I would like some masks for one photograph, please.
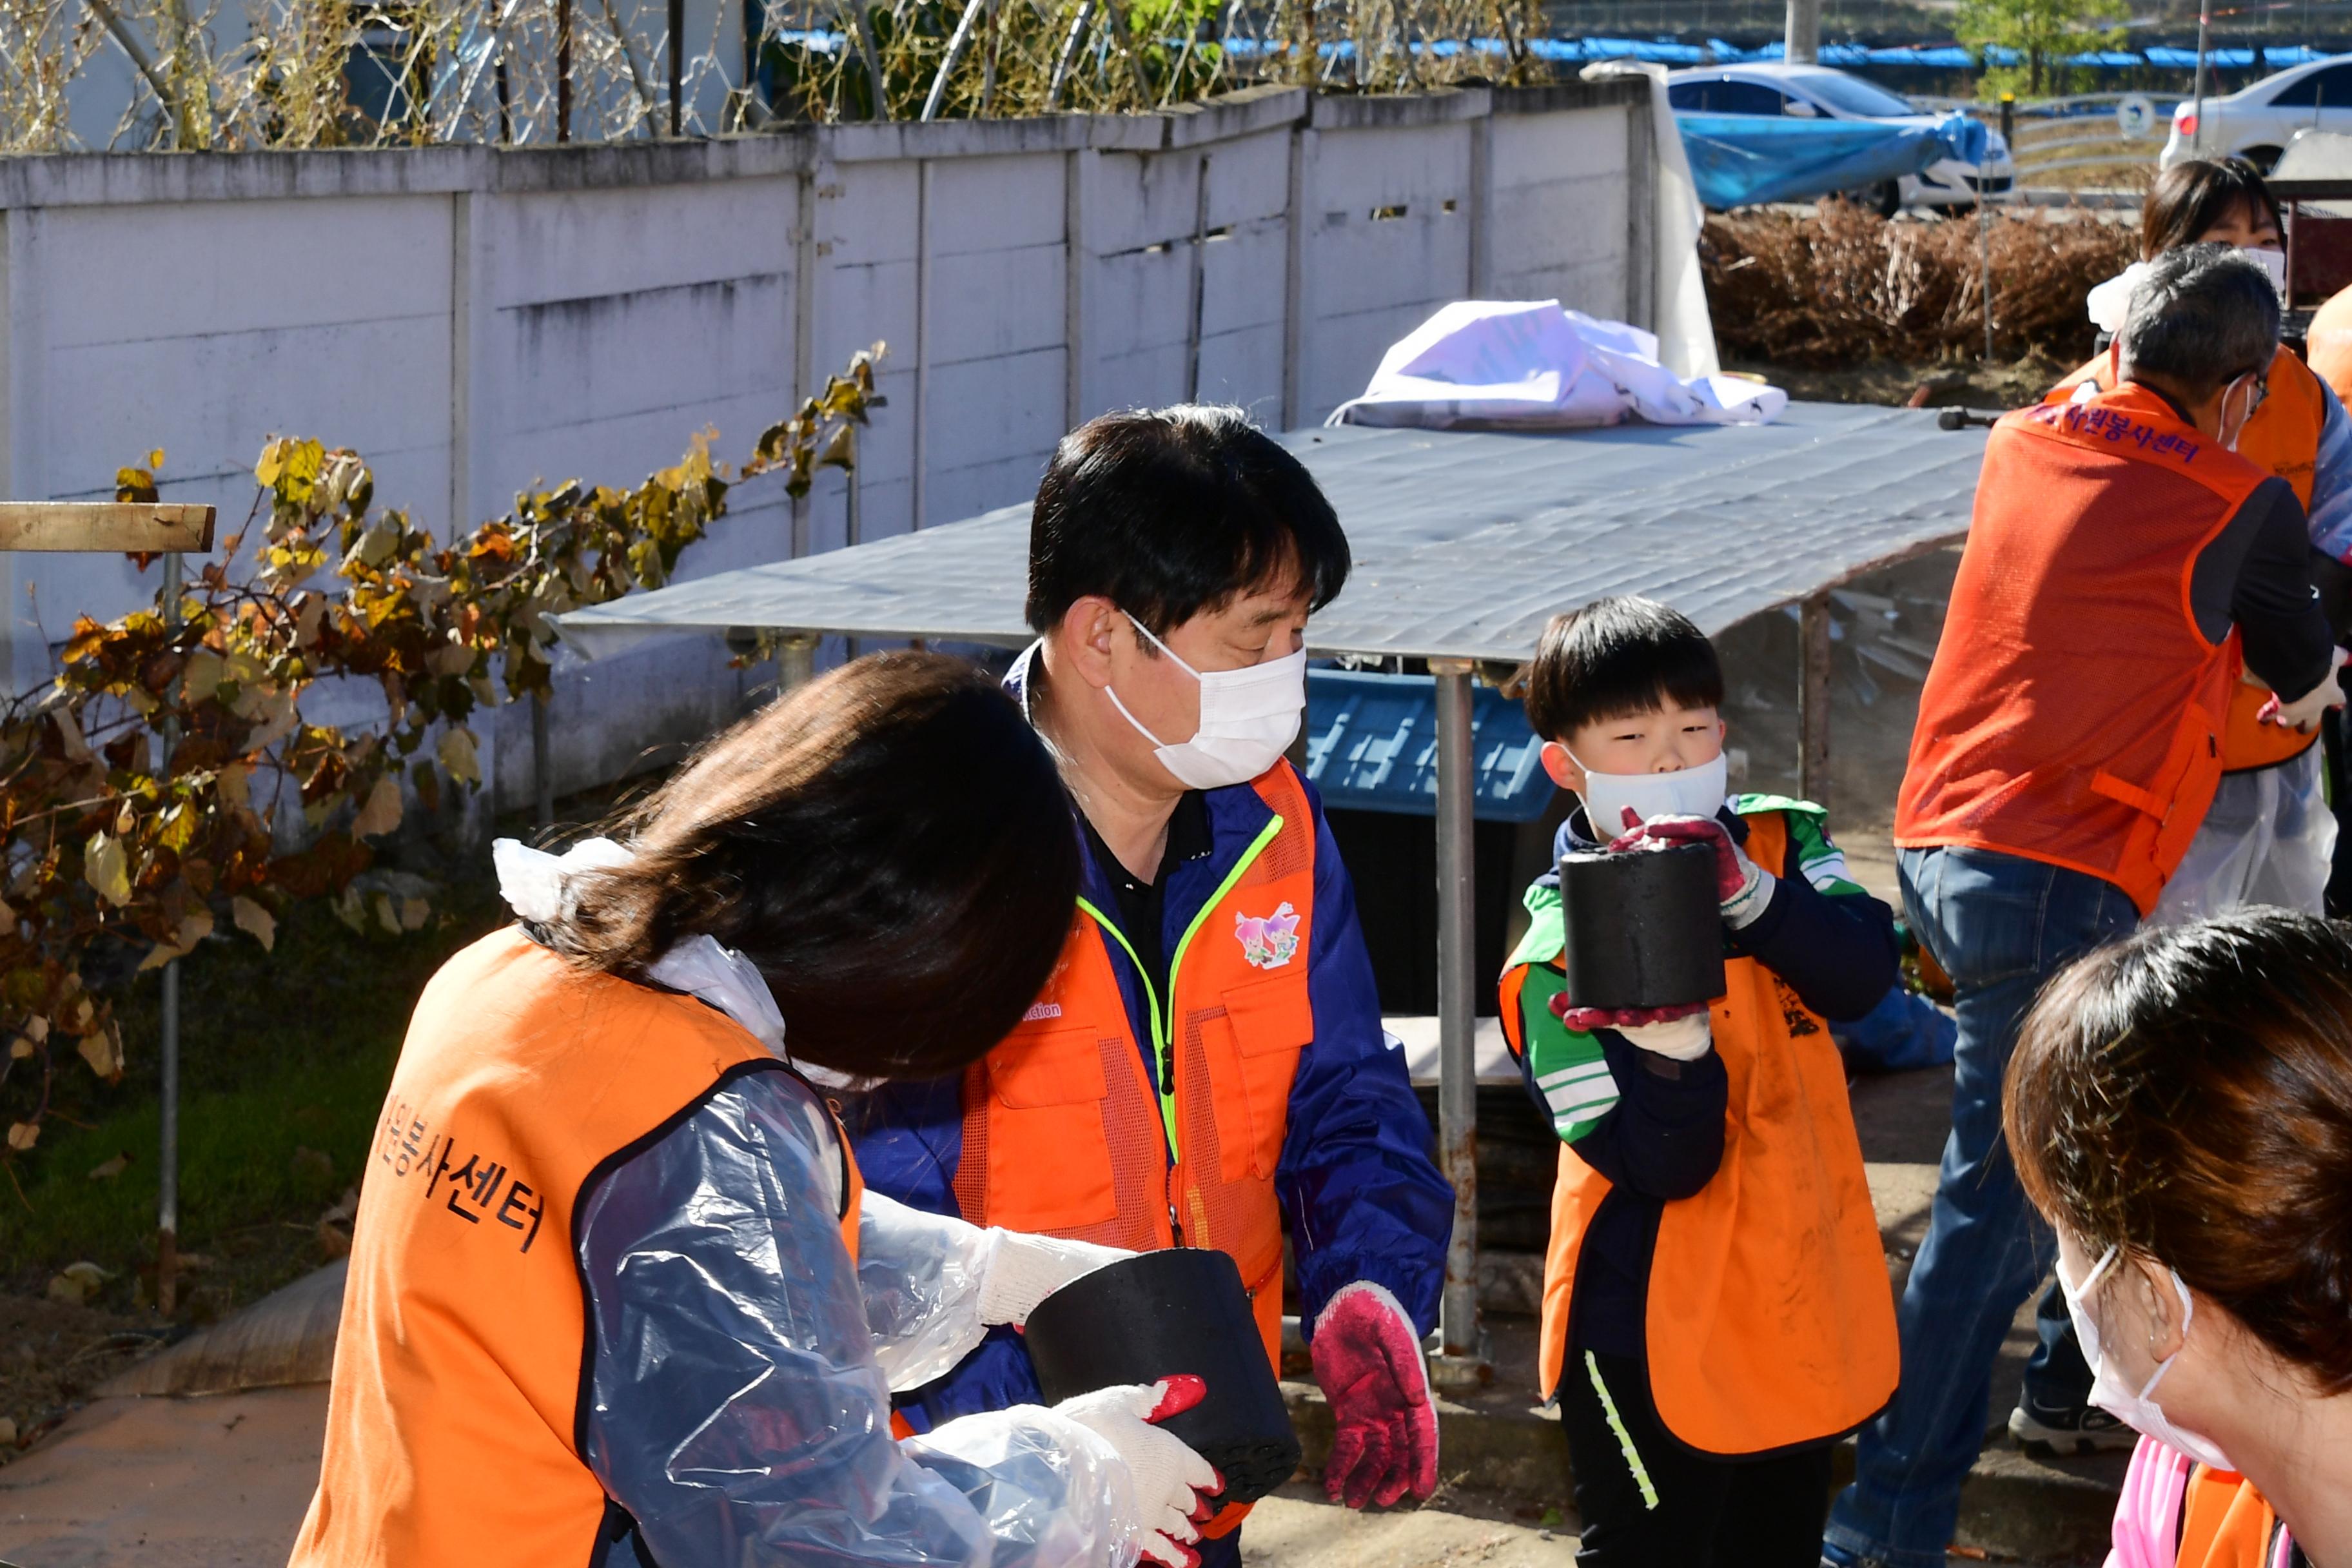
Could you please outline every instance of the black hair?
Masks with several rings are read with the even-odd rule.
[[[2282,301],[2267,273],[2231,246],[2207,242],[2168,251],[2147,263],[2148,272],[2132,292],[2127,318],[2118,337],[2118,355],[2124,375],[2154,375],[2177,395],[2200,403],[2241,375],[2265,371],[2277,353]]]
[[[2219,160],[2187,160],[2159,174],[2143,203],[2141,232],[2142,260],[2150,260],[2161,254],[2200,241],[2204,235],[2242,208],[2252,221],[2266,218],[2273,228],[2284,231],[2279,207],[2259,172],[2244,159],[2231,157]]]
[[[713,739],[658,790],[607,829],[635,853],[628,866],[580,878],[576,908],[546,933],[551,946],[583,966],[636,978],[680,940],[705,933],[742,952],[765,978],[784,1020],[790,1058],[864,1078],[935,1078],[977,1059],[1015,1026],[1048,979],[1066,934],[1079,889],[1078,841],[1072,807],[1046,747],[992,678],[964,660],[929,652],[870,655],[829,672]]]
[[[1687,617],[1666,605],[1636,595],[1599,599],[1577,610],[1554,616],[1542,633],[1535,658],[1524,673],[1525,705],[1532,727],[1544,740],[1563,742],[1588,723],[1652,711],[1672,701],[1685,708],[1719,707],[1725,696],[1721,668],[1712,644]]]
[[[1159,636],[1293,572],[1317,610],[1339,595],[1350,570],[1350,551],[1335,512],[1304,466],[1234,407],[1183,405],[1158,410],[1113,413],[1090,420],[1062,438],[1037,493],[1033,513],[1026,616],[1031,627],[1045,634],[1083,596],[1104,595]]]

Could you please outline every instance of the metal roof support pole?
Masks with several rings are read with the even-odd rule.
[[[793,634],[781,638],[777,651],[778,671],[777,691],[780,698],[810,682],[814,677],[814,658],[819,638],[809,634]]]
[[[1831,622],[1829,595],[1822,592],[1802,601],[1800,619],[1801,646],[1799,703],[1800,753],[1799,765],[1799,794],[1805,799],[1826,807],[1830,800],[1830,738],[1829,684],[1831,659]]]
[[[1433,1381],[1443,1387],[1476,1384],[1489,1378],[1477,1305],[1475,1024],[1473,934],[1474,834],[1472,763],[1473,664],[1467,659],[1432,658],[1428,663],[1435,680],[1437,793],[1435,806],[1438,911],[1439,1147],[1441,1167],[1454,1189],[1455,1201],[1441,1307],[1441,1349],[1432,1366]]]

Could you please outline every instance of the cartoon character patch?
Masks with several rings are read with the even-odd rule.
[[[1271,915],[1255,918],[1236,911],[1236,936],[1243,947],[1245,962],[1255,967],[1268,970],[1287,965],[1297,952],[1298,917],[1291,902],[1284,901]]]

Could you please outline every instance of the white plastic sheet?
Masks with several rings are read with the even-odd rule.
[[[2325,795],[2322,748],[2315,744],[2295,758],[2273,767],[2225,774],[2202,825],[2148,919],[2152,924],[2177,924],[2248,906],[2272,906],[2321,915],[2338,830]]]
[[[1719,374],[1681,378],[1658,362],[1658,339],[1641,329],[1563,309],[1557,301],[1468,301],[1448,303],[1388,352],[1363,394],[1337,409],[1328,423],[1438,428],[1479,427],[1521,430],[1575,429],[1613,425],[1630,418],[1672,426],[1767,423],[1787,406],[1789,397],[1778,388]]]
[[[1717,373],[1721,366],[1696,250],[1705,216],[1681,133],[1667,95],[1666,67],[1661,63],[1617,59],[1590,63],[1579,74],[1584,80],[1640,74],[1650,79],[1653,142],[1656,163],[1656,186],[1653,243],[1653,296],[1661,363],[1679,375],[1695,376]]]

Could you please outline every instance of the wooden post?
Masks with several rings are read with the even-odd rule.
[[[215,514],[214,507],[155,503],[0,502],[0,551],[48,552],[153,553],[208,551],[212,546]]]
[[[1824,592],[1803,600],[1801,612],[1801,653],[1799,794],[1812,803],[1827,806],[1830,791],[1830,740],[1829,684],[1831,659],[1831,624],[1829,597]]]

